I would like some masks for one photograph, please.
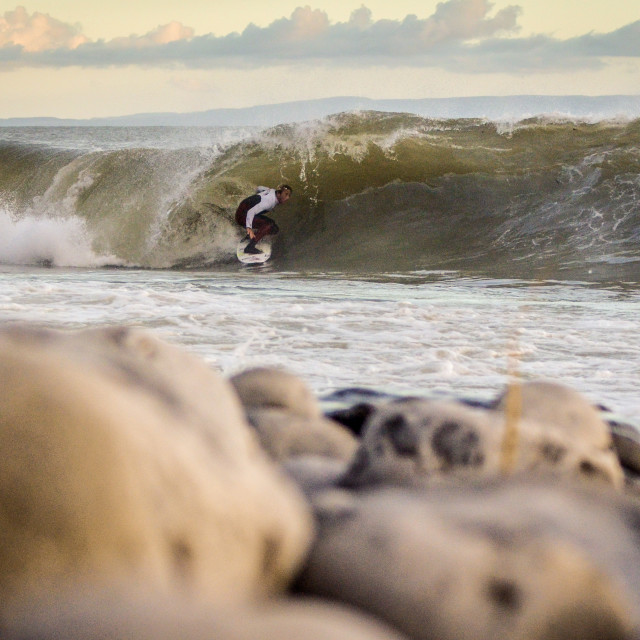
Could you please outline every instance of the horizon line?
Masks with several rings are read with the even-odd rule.
[[[41,115],[37,116],[11,116],[0,118],[0,125],[5,126],[11,122],[46,121],[64,123],[90,123],[98,121],[115,121],[130,119],[171,117],[180,118],[196,117],[211,114],[235,114],[273,108],[284,109],[288,107],[319,104],[340,101],[362,101],[381,104],[398,103],[414,104],[419,103],[443,103],[456,101],[463,102],[494,100],[534,99],[553,100],[596,100],[600,101],[618,99],[639,100],[638,107],[640,111],[640,93],[620,94],[530,94],[490,95],[412,98],[372,98],[365,96],[334,96],[323,98],[314,98],[273,103],[265,103],[242,107],[217,107],[196,111],[150,111],[108,116],[74,117]],[[352,106],[346,110],[355,110]]]

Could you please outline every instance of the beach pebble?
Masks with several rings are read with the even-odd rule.
[[[427,492],[387,487],[359,492],[335,489],[317,493],[314,498],[319,525],[316,541],[298,583],[299,591],[348,603],[374,614],[416,640],[500,640],[619,639],[630,638],[640,618],[640,550],[638,543],[640,511],[616,492],[527,482],[511,479],[480,484],[436,486]]]
[[[357,439],[348,429],[333,421],[323,417],[302,417],[298,414],[279,409],[262,408],[254,409],[249,408],[247,412],[249,422],[256,430],[262,445],[273,458],[278,461],[301,455],[319,455],[346,461],[351,459],[358,445]]]
[[[558,396],[571,402],[577,408],[574,412],[567,410],[559,399],[557,417],[552,408],[544,411],[529,410],[530,403],[536,404],[534,389],[524,386],[522,396],[522,407],[515,416],[505,411],[505,402],[498,402],[495,410],[469,407],[456,402],[410,399],[391,402],[378,408],[367,421],[359,448],[342,482],[344,486],[355,487],[383,483],[411,483],[424,480],[437,480],[448,477],[468,478],[511,473],[545,474],[552,473],[570,478],[596,479],[620,488],[624,481],[622,468],[612,446],[608,427],[587,404],[577,393],[560,390]],[[544,385],[552,399],[555,386]],[[584,423],[577,417],[580,409],[586,414]]]
[[[134,582],[155,593],[189,592],[195,600],[217,598],[238,601],[279,592],[286,588],[307,550],[313,528],[308,506],[295,484],[267,457],[259,445],[230,384],[189,353],[160,342],[147,333],[122,328],[65,333],[20,326],[0,330],[0,449],[3,454],[0,469],[0,612],[43,591],[57,591],[79,585],[94,587]]]
[[[247,408],[279,408],[302,418],[315,419],[321,417],[321,412],[319,403],[311,390],[301,378],[289,372],[274,368],[261,367],[247,370],[234,376],[230,380],[237,392],[243,405]]]

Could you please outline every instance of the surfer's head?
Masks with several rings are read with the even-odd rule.
[[[283,203],[287,201],[290,197],[292,193],[292,189],[289,185],[285,184],[280,184],[277,188],[275,192],[279,203]]]

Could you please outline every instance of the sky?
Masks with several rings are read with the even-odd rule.
[[[640,94],[640,3],[636,0],[441,0],[319,0],[310,4],[286,0],[108,0],[33,0],[27,5],[0,0],[0,118],[49,116],[67,118],[103,117],[154,112],[187,112],[221,108],[234,108],[337,96],[359,96],[371,98],[431,98],[490,95],[587,95]]]

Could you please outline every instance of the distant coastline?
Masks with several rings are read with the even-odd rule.
[[[417,99],[373,99],[362,97],[337,97],[231,109],[216,109],[186,113],[143,113],[124,116],[83,119],[70,119],[47,117],[12,118],[0,119],[0,127],[42,126],[193,126],[254,126],[265,127],[322,118],[335,113],[358,110],[413,113],[424,117],[443,118],[485,118],[493,120],[515,120],[549,114],[588,120],[599,120],[619,117],[628,118],[640,118],[640,95],[619,95],[597,96],[575,95],[565,96],[527,95],[491,96]]]

